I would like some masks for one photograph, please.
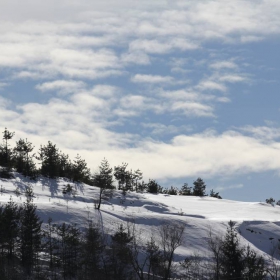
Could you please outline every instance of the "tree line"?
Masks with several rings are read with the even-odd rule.
[[[206,196],[206,186],[204,181],[200,178],[193,182],[193,187],[190,187],[185,183],[179,191],[176,187],[166,188],[161,187],[157,181],[151,178],[146,184],[143,180],[143,173],[138,169],[134,171],[128,168],[127,162],[110,169],[108,161],[103,159],[99,168],[99,172],[92,174],[85,160],[78,155],[72,161],[68,155],[59,150],[57,146],[50,141],[45,145],[41,145],[37,153],[34,152],[34,147],[32,143],[26,139],[20,139],[16,142],[14,147],[11,147],[10,141],[14,137],[14,133],[5,128],[3,132],[3,142],[0,146],[0,177],[5,178],[12,178],[12,173],[10,172],[14,170],[32,179],[36,179],[40,175],[54,179],[60,177],[68,178],[69,180],[81,182],[100,187],[100,198],[97,207],[99,210],[100,206],[101,198],[110,197],[113,189],[121,190],[124,195],[130,191],[155,193],[154,194],[160,193],[172,195],[181,195]],[[210,197],[221,198],[220,194],[210,190]],[[113,185],[116,180],[117,186]]]
[[[30,199],[19,206],[11,200],[4,206],[0,206],[0,278],[4,280],[34,280],[60,279],[95,280],[117,280],[194,279],[226,280],[241,279],[248,280],[279,279],[279,268],[272,257],[270,262],[266,261],[248,246],[242,247],[233,221],[229,221],[225,236],[214,236],[210,228],[208,234],[208,238],[203,241],[208,248],[210,253],[207,259],[198,252],[194,255],[183,258],[179,263],[175,263],[175,252],[178,247],[188,242],[188,235],[185,224],[177,222],[164,223],[149,236],[143,234],[132,221],[119,225],[113,234],[104,234],[100,224],[90,221],[86,227],[82,228],[68,223],[56,224],[50,219],[44,226],[36,211],[36,207]]]

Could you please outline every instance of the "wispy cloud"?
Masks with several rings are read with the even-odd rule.
[[[151,75],[138,74],[137,74],[131,78],[131,81],[135,83],[150,83],[154,84],[161,83],[165,84],[166,83],[171,83],[173,82],[173,78],[170,76]]]
[[[85,83],[81,81],[65,80],[55,80],[57,81],[47,82],[43,83],[36,86],[36,90],[37,89],[43,92],[50,91],[56,91],[61,94],[66,94],[75,92],[85,87]]]

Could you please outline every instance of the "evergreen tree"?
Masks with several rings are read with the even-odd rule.
[[[265,266],[265,262],[263,258],[258,256],[255,251],[252,250],[249,245],[248,245],[244,251],[244,262],[243,279],[247,279],[262,280],[267,279],[265,270],[266,270]]]
[[[223,241],[222,248],[222,273],[223,279],[242,279],[242,272],[244,268],[243,258],[243,254],[244,250],[240,245],[240,242],[237,236],[237,233],[234,227],[235,223],[234,222],[230,221],[227,228],[227,232]]]
[[[5,167],[1,170],[0,171],[0,177],[5,178],[11,178],[10,169],[11,171],[12,165],[12,155],[13,157],[12,149],[8,147],[10,146],[8,142],[10,140],[11,140],[14,135],[14,132],[11,132],[7,130],[7,128],[6,127],[3,133],[3,143],[0,147],[0,166]]]
[[[222,198],[219,194],[219,192],[214,192],[213,189],[210,191],[210,197],[219,198],[217,199],[222,199]]]
[[[118,189],[123,191],[124,196],[125,195],[127,191],[132,191],[133,189],[133,176],[131,171],[126,170],[126,169],[128,165],[127,163],[122,163],[122,165],[114,167],[114,174],[115,178],[118,182]]]
[[[164,258],[161,252],[159,247],[156,243],[154,237],[152,236],[150,240],[146,243],[146,252],[148,261],[147,264],[148,280],[151,279],[155,279],[156,276],[165,274],[164,273]]]
[[[203,180],[199,177],[195,182],[194,180],[193,186],[194,184],[193,191],[193,195],[196,196],[203,196],[207,195],[205,193],[206,186]]]
[[[81,259],[82,269],[83,279],[88,280],[96,280],[105,279],[104,272],[101,267],[101,255],[104,251],[104,247],[102,235],[99,228],[96,225],[95,227],[91,221],[87,229],[86,228],[85,236],[82,249],[82,261]]]
[[[112,236],[112,240],[111,251],[109,254],[109,258],[106,262],[105,267],[107,275],[107,279],[122,280],[127,279],[131,279],[132,272],[130,262],[131,264],[131,251],[130,244],[133,238],[128,231],[124,228],[122,224],[119,227],[117,232]]]
[[[21,244],[20,249],[21,257],[21,261],[27,275],[30,275],[32,271],[34,266],[38,265],[38,255],[41,249],[41,226],[42,222],[36,212],[36,206],[30,201],[26,203],[25,202],[22,210],[21,219],[21,226],[20,230]]]
[[[162,187],[156,182],[157,181],[153,179],[149,179],[149,182],[147,184],[147,190],[149,193],[153,193],[155,194],[163,192],[162,191]]]
[[[138,169],[135,171],[134,172],[132,176],[133,176],[133,184],[135,188],[135,191],[138,192],[139,192],[138,185],[139,185],[139,181],[142,180],[143,176],[143,173]]]
[[[187,183],[184,183],[184,184],[181,188],[179,192],[179,195],[187,196],[191,196],[193,194],[192,191],[192,187],[189,187]]]
[[[80,242],[80,230],[74,225],[66,225],[64,222],[62,225],[58,225],[56,229],[56,233],[59,239],[59,247],[58,256],[60,260],[62,269],[63,279],[72,279],[76,277],[78,270],[78,262],[81,243]]]
[[[40,147],[37,159],[42,162],[41,163],[41,174],[44,176],[51,178],[56,178],[59,176],[60,156],[59,151],[55,144],[52,144],[49,140],[47,146],[42,146]]]
[[[14,165],[16,169],[17,172],[21,173],[25,176],[28,176],[34,179],[36,178],[36,166],[33,160],[35,156],[35,155],[30,153],[33,151],[34,147],[31,143],[26,140],[22,139],[20,139],[20,140],[16,142],[16,145],[14,149]]]
[[[2,219],[1,227],[2,225],[2,229],[1,231],[0,229],[2,242],[1,247],[1,253],[3,257],[6,256],[9,262],[13,262],[16,256],[17,251],[19,243],[18,244],[18,240],[20,228],[20,218],[21,208],[15,203],[10,199],[10,200],[4,208],[2,208]]]
[[[69,179],[73,177],[73,172],[72,174],[73,168],[70,158],[69,160],[69,156],[63,153],[60,153],[59,156],[59,170],[58,172],[60,177],[64,177],[69,178]]]
[[[112,197],[114,188],[113,183],[113,172],[112,168],[110,168],[108,161],[104,158],[101,162],[98,173],[94,174],[93,179],[93,184],[98,187],[99,187],[99,193],[98,202],[96,208],[99,209],[103,200],[106,200]]]
[[[80,157],[80,155],[77,155],[72,166],[72,176],[73,181],[81,182],[90,183],[90,170],[87,166],[87,164],[85,160]]]

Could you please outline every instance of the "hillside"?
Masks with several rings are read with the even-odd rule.
[[[121,223],[125,224],[128,222],[135,223],[137,231],[145,243],[152,235],[157,236],[157,227],[165,222],[175,221],[184,223],[185,228],[183,245],[176,250],[175,261],[181,261],[187,256],[197,253],[207,258],[210,254],[207,247],[207,238],[210,228],[215,235],[220,236],[224,235],[229,220],[236,221],[242,245],[248,244],[260,254],[267,258],[272,248],[278,241],[280,237],[280,207],[258,202],[242,202],[206,197],[174,196],[160,194],[156,195],[150,194],[128,193],[123,201],[122,193],[116,190],[113,198],[101,206],[101,211],[94,209],[94,199],[98,194],[99,189],[85,184],[74,184],[64,179],[54,180],[40,177],[37,181],[31,181],[16,173],[15,178],[10,180],[0,179],[1,191],[0,200],[1,204],[6,203],[11,197],[14,202],[21,203],[25,201],[24,191],[27,186],[32,186],[34,191],[34,202],[37,206],[38,213],[45,224],[50,216],[55,224],[64,222],[77,224],[81,228],[86,227],[87,221],[91,220],[102,225],[104,233],[112,234]],[[66,198],[62,192],[63,187],[69,183],[77,190],[75,197]],[[22,194],[17,196],[15,192],[17,188]]]

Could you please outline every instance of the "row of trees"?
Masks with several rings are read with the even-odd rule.
[[[100,187],[100,194],[97,207],[99,210],[102,199],[110,197],[115,187],[114,183],[116,180],[118,190],[122,191],[124,195],[129,191],[157,193],[161,193],[173,195],[181,195],[206,196],[206,186],[203,180],[199,178],[193,183],[193,187],[189,187],[188,184],[184,184],[180,190],[172,186],[170,189],[162,188],[155,180],[151,179],[146,183],[142,180],[143,176],[142,172],[138,169],[134,171],[128,168],[128,164],[124,163],[111,169],[106,159],[102,160],[98,172],[92,175],[85,160],[78,155],[72,162],[68,155],[63,153],[50,141],[44,146],[41,145],[38,152],[34,154],[34,146],[26,139],[20,139],[16,142],[15,147],[11,147],[10,142],[14,135],[14,132],[10,132],[6,127],[3,133],[3,142],[0,146],[0,173],[0,177],[4,177],[8,178],[12,176],[10,172],[13,169],[22,174],[34,179],[39,175],[51,178],[64,177],[74,181],[78,181],[93,185]],[[219,194],[212,190],[209,196],[220,198]]]
[[[113,235],[104,234],[99,224],[89,223],[87,227],[83,229],[71,224],[54,224],[50,218],[47,224],[43,226],[36,212],[36,207],[30,200],[20,206],[11,201],[0,208],[0,274],[2,280],[11,279],[45,279],[116,280],[137,279],[141,280],[170,279],[210,279],[214,280],[231,279],[252,279],[256,280],[271,279],[278,279],[279,270],[273,261],[269,263],[255,253],[249,246],[245,247],[241,246],[234,222],[230,221],[225,236],[214,236],[210,229],[205,245],[211,251],[207,260],[198,254],[186,257],[179,264],[174,262],[175,252],[178,247],[187,242],[187,232],[185,232],[185,225],[180,223],[164,223],[149,237],[143,238],[142,232],[138,231],[134,223],[120,224]]]
[[[9,132],[6,127],[3,133],[3,142],[0,146],[0,165],[2,168],[0,172],[1,177],[11,178],[10,170],[14,169],[18,172],[33,179],[35,179],[39,174],[50,178],[65,177],[70,179],[70,180],[90,183],[91,174],[86,162],[78,154],[72,162],[69,157],[69,156],[61,152],[54,144],[49,141],[46,145],[40,147],[38,153],[34,153],[34,145],[26,139],[20,139],[16,142],[15,147],[11,147],[9,141],[14,137],[14,132]],[[39,168],[37,168],[36,162],[39,162]]]

